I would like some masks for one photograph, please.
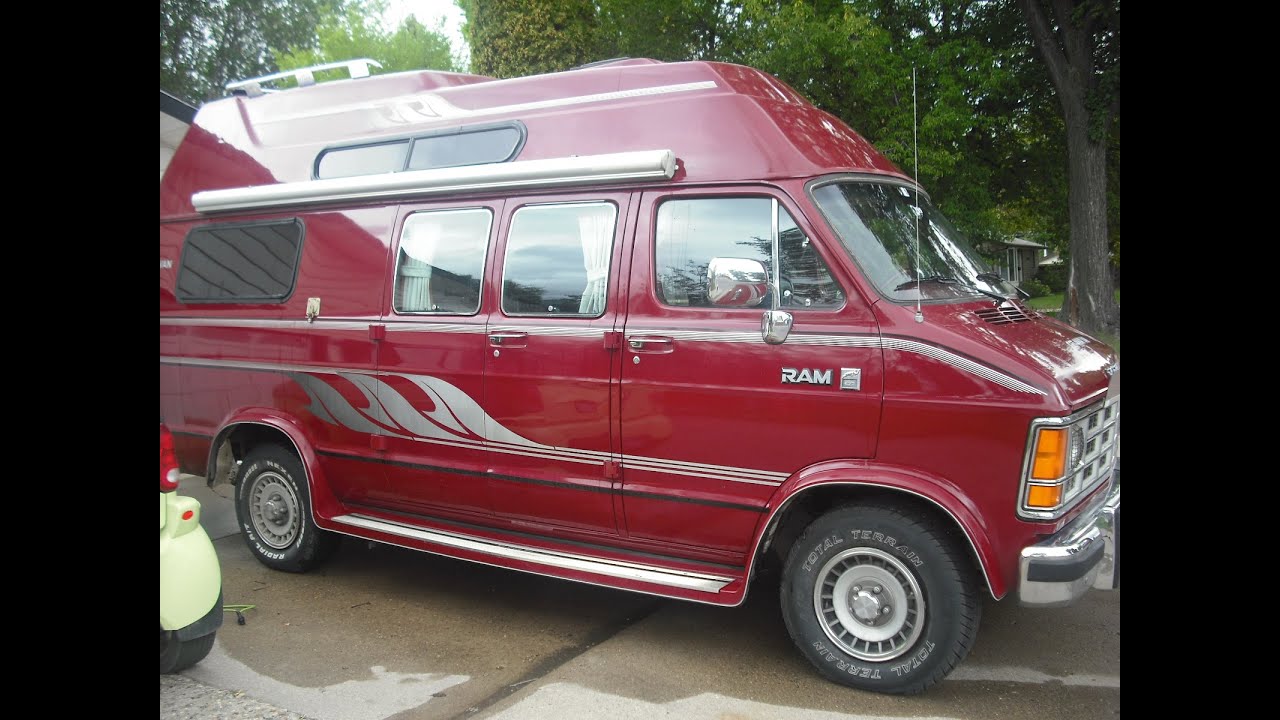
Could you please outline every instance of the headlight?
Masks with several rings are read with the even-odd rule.
[[[1066,468],[1068,472],[1078,467],[1084,453],[1084,433],[1078,428],[1072,428],[1070,431],[1070,442]]]

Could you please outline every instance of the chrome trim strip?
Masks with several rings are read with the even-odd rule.
[[[573,570],[703,592],[716,593],[732,582],[733,578],[661,568],[616,560],[608,560],[559,551],[510,545],[467,535],[439,530],[427,530],[406,524],[383,520],[357,514],[347,514],[331,518],[334,522],[459,549],[473,551],[517,561],[530,562],[568,570]]]
[[[628,455],[616,456],[606,452],[537,446],[524,446],[490,442],[413,437],[392,433],[385,433],[399,438],[452,447],[489,451],[507,454],[540,457],[584,464],[597,464],[609,459],[621,457],[624,470],[655,472],[707,478],[716,480],[776,487],[789,477],[787,473],[763,471],[725,466],[686,467],[690,463]]]
[[[819,335],[800,333],[794,333],[787,339],[787,343],[808,346],[824,346],[870,348],[882,347],[881,339],[877,336],[841,336]]]
[[[338,330],[355,330],[366,331],[369,325],[383,322],[375,316],[370,318],[317,319],[313,321],[276,319],[266,320],[261,319],[219,318],[197,318],[177,317],[160,319],[160,326],[205,327],[299,330],[320,328]]]
[[[646,328],[627,328],[627,335],[636,334],[657,335],[669,337],[675,340],[709,342],[727,342],[764,343],[759,332],[703,331],[693,331]]]
[[[597,338],[602,338],[606,329],[596,329],[560,326],[528,326],[506,325],[492,325],[487,329],[490,334],[495,333],[508,332],[525,333],[529,335],[562,337]]]
[[[371,369],[326,367],[276,363],[266,363],[247,361],[160,356],[160,364],[223,369],[250,370],[281,373],[300,372],[315,374],[336,375],[347,373],[366,375],[378,375],[378,371]]]
[[[948,364],[1017,392],[1047,396],[1047,392],[1026,383],[1012,376],[958,355],[942,348],[915,341],[892,338],[883,338],[883,348],[917,353]]]
[[[432,332],[452,334],[476,334],[483,335],[487,333],[484,323],[470,324],[444,323],[433,323],[416,320],[386,320],[385,324],[388,332]]]
[[[621,456],[627,468],[695,475],[706,477],[717,477],[722,474],[728,474],[732,477],[718,478],[740,482],[757,484],[776,485],[790,477],[790,473],[696,463],[625,454]]]
[[[273,184],[196,192],[192,197],[192,205],[198,212],[207,213],[361,200],[379,201],[486,190],[557,187],[614,182],[665,180],[672,178],[676,168],[675,153],[667,149],[522,161]]]

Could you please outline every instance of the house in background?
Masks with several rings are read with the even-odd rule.
[[[1017,286],[1027,280],[1034,278],[1040,267],[1055,262],[1061,262],[1056,253],[1050,259],[1046,245],[1019,237],[1015,237],[1008,240],[995,242],[997,260],[993,263],[999,276]]]
[[[160,89],[160,177],[162,178],[169,162],[194,119],[196,108]]]

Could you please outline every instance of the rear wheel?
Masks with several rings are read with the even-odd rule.
[[[838,508],[814,521],[792,547],[785,562],[780,599],[787,628],[799,648],[827,679],[861,689],[897,694],[917,694],[941,680],[968,654],[975,638],[981,612],[980,587],[964,555],[948,533],[892,504]]]
[[[216,634],[212,633],[185,641],[178,638],[176,631],[167,631],[160,629],[160,674],[166,674],[178,672],[192,666],[206,657],[213,646]]]
[[[305,572],[324,562],[337,548],[340,536],[318,529],[313,520],[308,489],[300,460],[293,453],[278,445],[268,444],[253,449],[243,461],[236,487],[236,504],[237,518],[247,544],[256,557],[264,564],[275,569],[293,572]]]

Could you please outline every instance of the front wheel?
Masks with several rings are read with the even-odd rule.
[[[781,605],[787,627],[795,643],[826,678],[859,689],[896,694],[916,694],[940,681],[968,654],[975,638],[981,612],[978,583],[963,553],[943,529],[894,505],[847,506],[827,513],[810,525],[788,553],[781,585]]]
[[[296,455],[280,446],[268,444],[254,448],[243,461],[236,487],[236,506],[237,518],[248,547],[262,563],[275,569],[293,572],[305,572],[324,562],[337,548],[339,536],[319,529],[312,518],[309,494],[301,462]]]

